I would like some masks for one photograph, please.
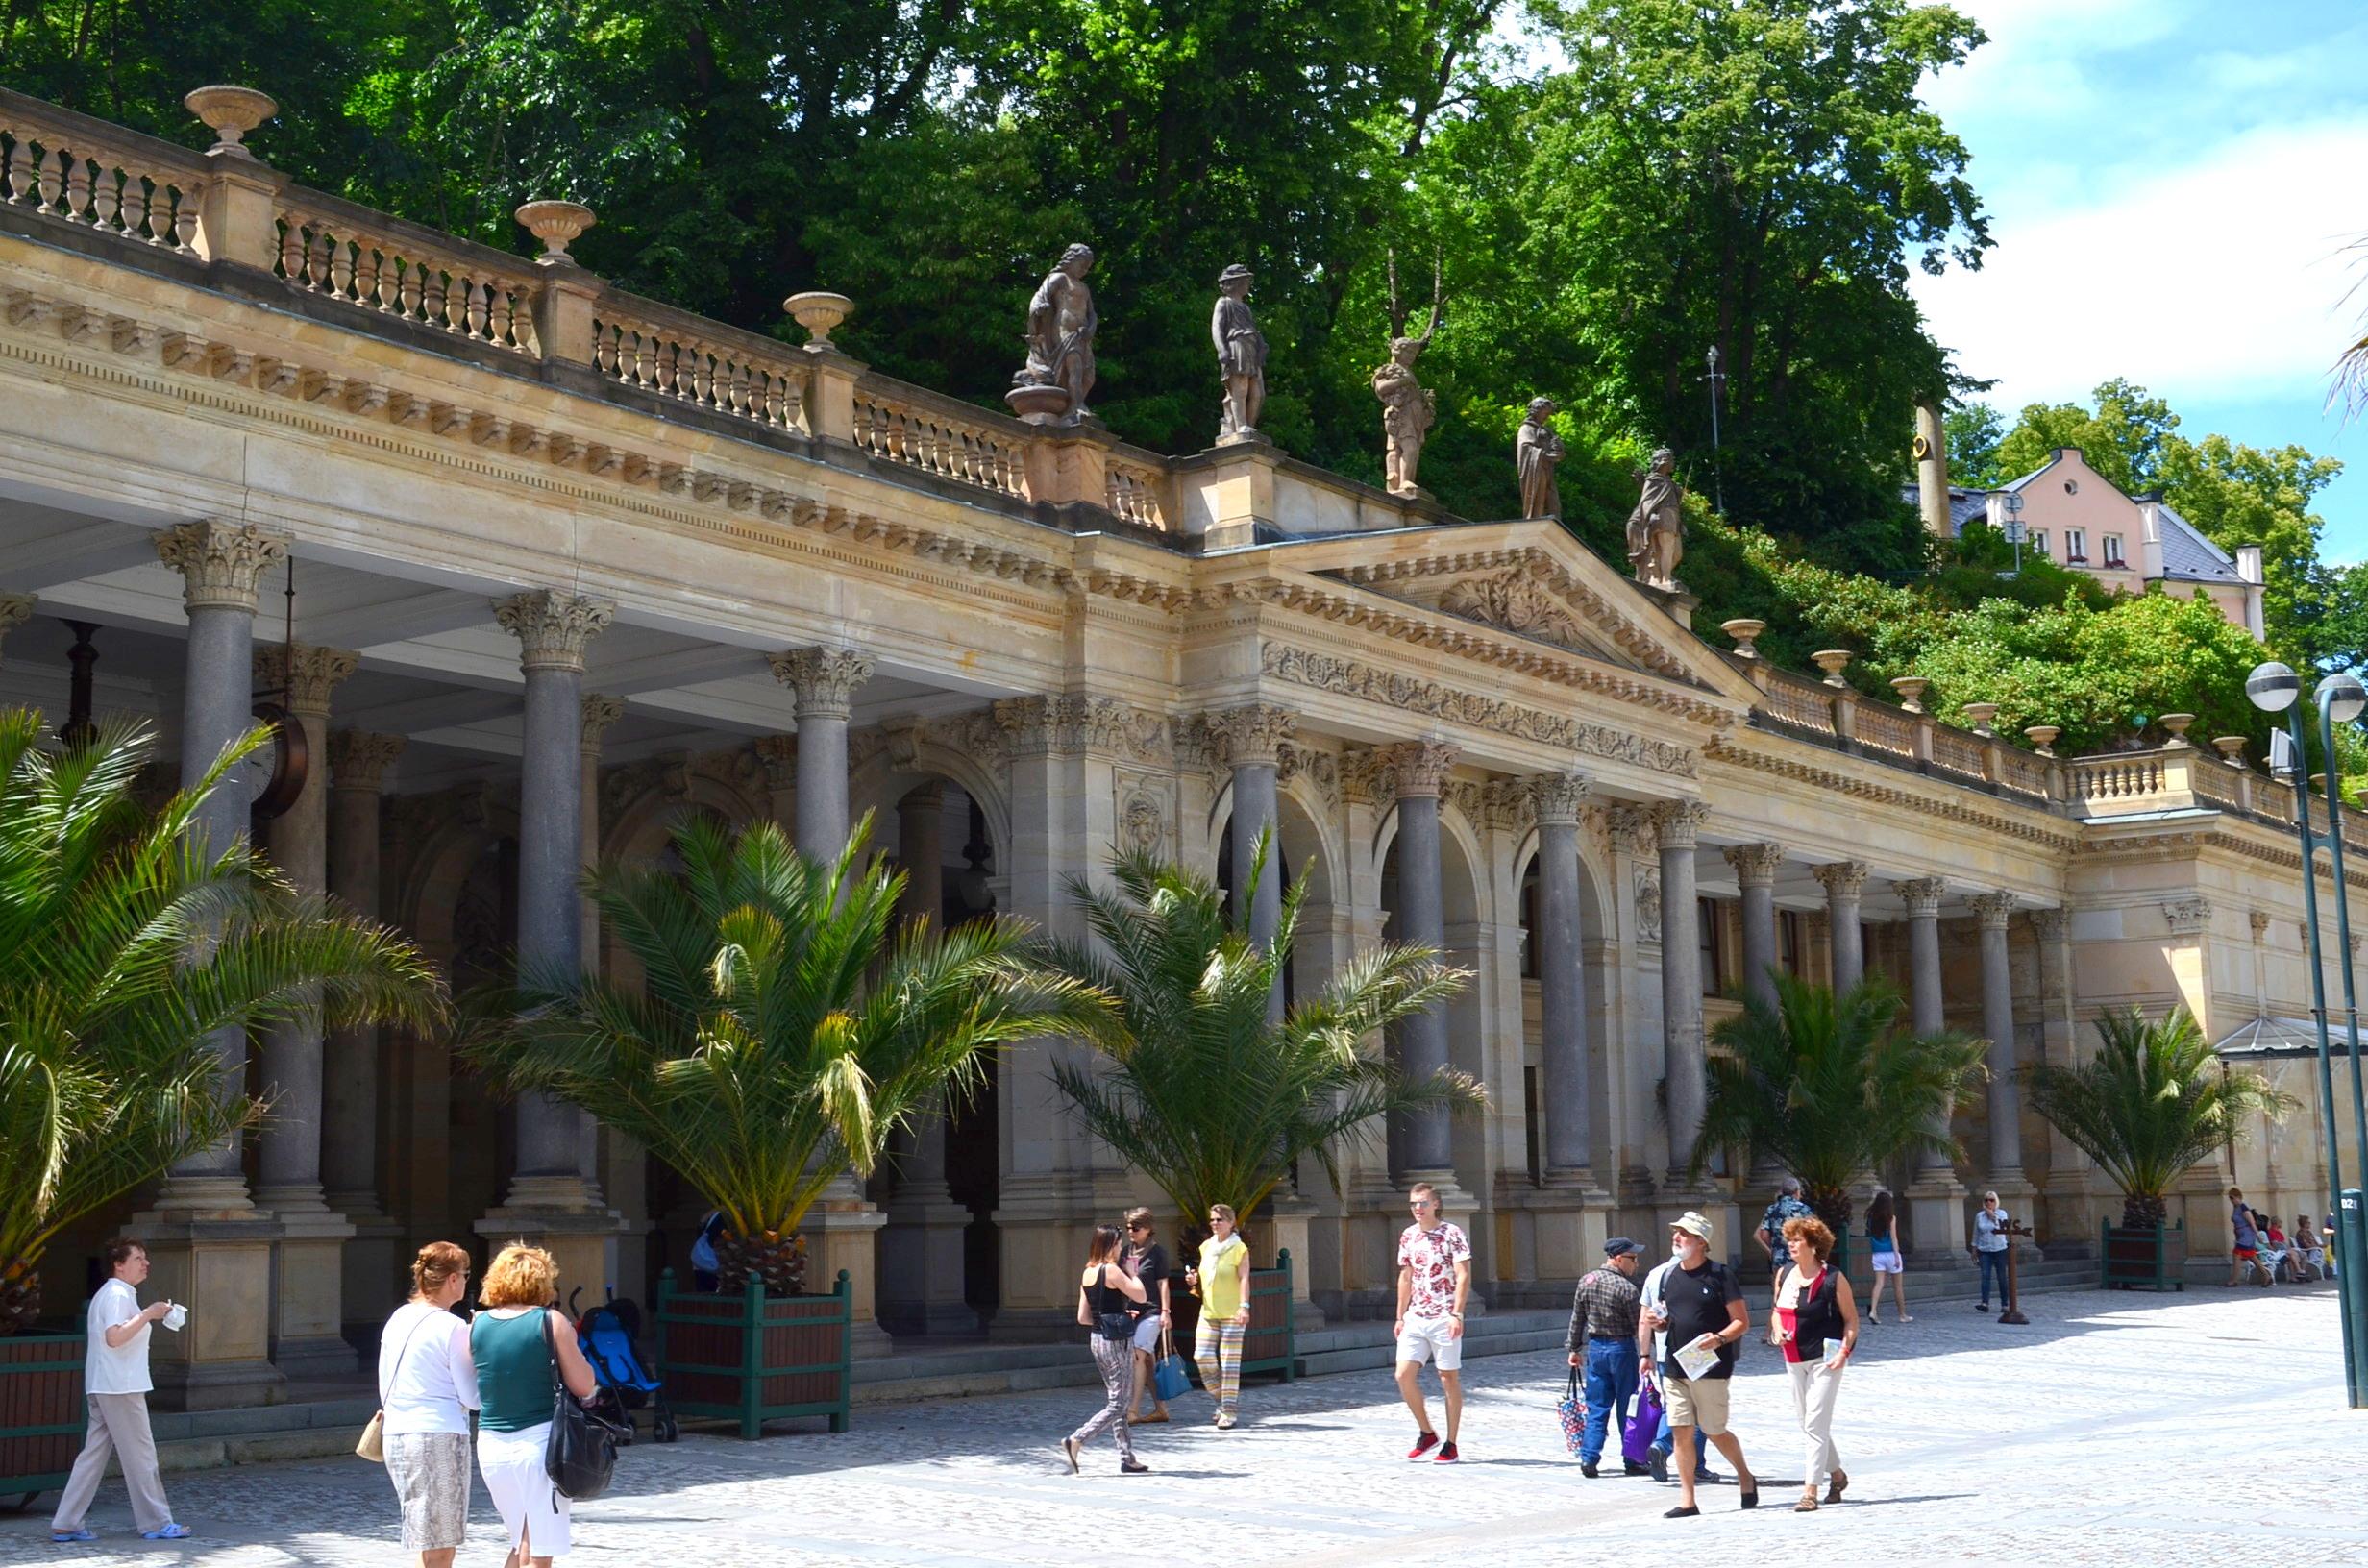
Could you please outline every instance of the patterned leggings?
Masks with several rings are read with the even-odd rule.
[[[1238,1401],[1242,1350],[1246,1327],[1229,1319],[1214,1322],[1205,1315],[1199,1320],[1196,1334],[1195,1356],[1205,1388],[1214,1396],[1221,1412],[1234,1413]]]

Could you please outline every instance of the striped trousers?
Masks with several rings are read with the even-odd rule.
[[[1234,1413],[1238,1401],[1243,1342],[1246,1326],[1228,1320],[1213,1321],[1205,1315],[1199,1320],[1196,1334],[1195,1356],[1205,1388],[1216,1400],[1220,1412]]]

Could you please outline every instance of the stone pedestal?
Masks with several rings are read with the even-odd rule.
[[[158,1409],[192,1410],[220,1409],[280,1403],[284,1397],[285,1373],[272,1362],[270,1337],[274,1316],[273,1254],[282,1230],[274,1219],[249,1209],[209,1214],[181,1212],[136,1213],[123,1233],[146,1246],[153,1269],[144,1291],[148,1299],[168,1299],[189,1308],[189,1320],[179,1334],[159,1327],[151,1335],[150,1365],[156,1387],[152,1402]]]
[[[1532,1211],[1535,1257],[1533,1278],[1540,1281],[1574,1281],[1603,1261],[1603,1245],[1610,1236],[1611,1195],[1578,1173],[1548,1172],[1540,1186],[1522,1198],[1522,1205]]]
[[[353,1347],[344,1339],[343,1290],[346,1248],[357,1228],[324,1205],[309,1213],[278,1213],[280,1237],[273,1251],[274,1294],[271,1354],[274,1363],[288,1377],[350,1376],[361,1364]],[[383,1308],[397,1299],[381,1293],[375,1300]]]
[[[1068,1180],[1058,1175],[1006,1173],[1001,1180],[1000,1203],[994,1214],[999,1243],[1001,1299],[988,1330],[990,1340],[1039,1343],[1073,1335],[1075,1331],[1075,1294],[1094,1222],[1091,1209],[1071,1201]]]
[[[1251,1250],[1253,1268],[1271,1268],[1280,1252],[1288,1250],[1293,1262],[1293,1292],[1297,1332],[1312,1332],[1325,1327],[1325,1315],[1312,1299],[1312,1224],[1320,1209],[1286,1184],[1248,1227],[1247,1241]]]
[[[895,1346],[876,1319],[879,1237],[889,1216],[864,1200],[851,1180],[842,1179],[806,1213],[801,1228],[807,1245],[806,1288],[809,1292],[827,1291],[842,1268],[851,1276],[852,1350],[857,1359],[888,1355]]]
[[[1907,1211],[1909,1237],[1909,1266],[1914,1271],[1969,1273],[1976,1267],[1968,1251],[1967,1190],[1947,1170],[1920,1170],[1901,1197]]]

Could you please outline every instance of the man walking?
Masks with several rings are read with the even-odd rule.
[[[1441,1218],[1436,1189],[1428,1183],[1415,1185],[1408,1195],[1414,1220],[1401,1235],[1397,1255],[1396,1319],[1396,1380],[1402,1396],[1418,1423],[1418,1436],[1406,1458],[1420,1460],[1436,1448],[1435,1462],[1455,1463],[1460,1458],[1457,1442],[1463,1400],[1460,1384],[1460,1360],[1470,1277],[1470,1246],[1463,1229]],[[1425,1360],[1436,1363],[1443,1390],[1446,1431],[1443,1445],[1431,1425],[1418,1373]]]
[[[1566,1343],[1569,1366],[1583,1369],[1587,1409],[1580,1449],[1582,1475],[1596,1479],[1608,1429],[1615,1434],[1623,1430],[1639,1383],[1638,1323],[1640,1296],[1634,1279],[1641,1248],[1628,1237],[1616,1237],[1605,1242],[1606,1262],[1582,1278],[1576,1287]],[[1624,1460],[1625,1473],[1632,1476],[1648,1474],[1646,1465]]]
[[[1696,1517],[1694,1433],[1696,1429],[1733,1463],[1743,1509],[1757,1507],[1757,1485],[1739,1442],[1728,1430],[1730,1381],[1741,1338],[1749,1332],[1748,1311],[1739,1286],[1728,1269],[1709,1259],[1710,1220],[1690,1211],[1673,1223],[1670,1238],[1677,1264],[1661,1283],[1660,1315],[1667,1335],[1667,1355],[1659,1369],[1671,1426],[1681,1491],[1680,1504],[1664,1515],[1669,1518]]]
[[[1654,1384],[1658,1400],[1660,1387],[1657,1369],[1667,1354],[1666,1309],[1663,1290],[1667,1277],[1680,1263],[1673,1234],[1672,1253],[1645,1275],[1640,1290],[1638,1346],[1642,1359],[1641,1379]],[[1656,1482],[1666,1484],[1668,1463],[1672,1451],[1673,1433],[1665,1398],[1653,1442],[1648,1451],[1647,1468]],[[1707,1463],[1707,1442],[1697,1427],[1692,1439],[1697,1484],[1717,1484],[1722,1478]]]
[[[111,1450],[121,1463],[136,1527],[145,1540],[184,1539],[192,1532],[173,1520],[162,1490],[145,1397],[153,1386],[148,1361],[151,1328],[176,1311],[167,1300],[140,1308],[136,1289],[150,1274],[149,1257],[138,1242],[118,1238],[106,1249],[112,1275],[94,1295],[88,1310],[86,1387],[88,1427],[86,1439],[62,1493],[52,1527],[53,1543],[86,1542],[96,1538],[83,1524],[108,1466]]]

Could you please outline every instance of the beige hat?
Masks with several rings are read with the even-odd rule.
[[[1698,1212],[1689,1211],[1671,1223],[1671,1229],[1685,1231],[1698,1237],[1707,1243],[1712,1239],[1712,1223]]]

